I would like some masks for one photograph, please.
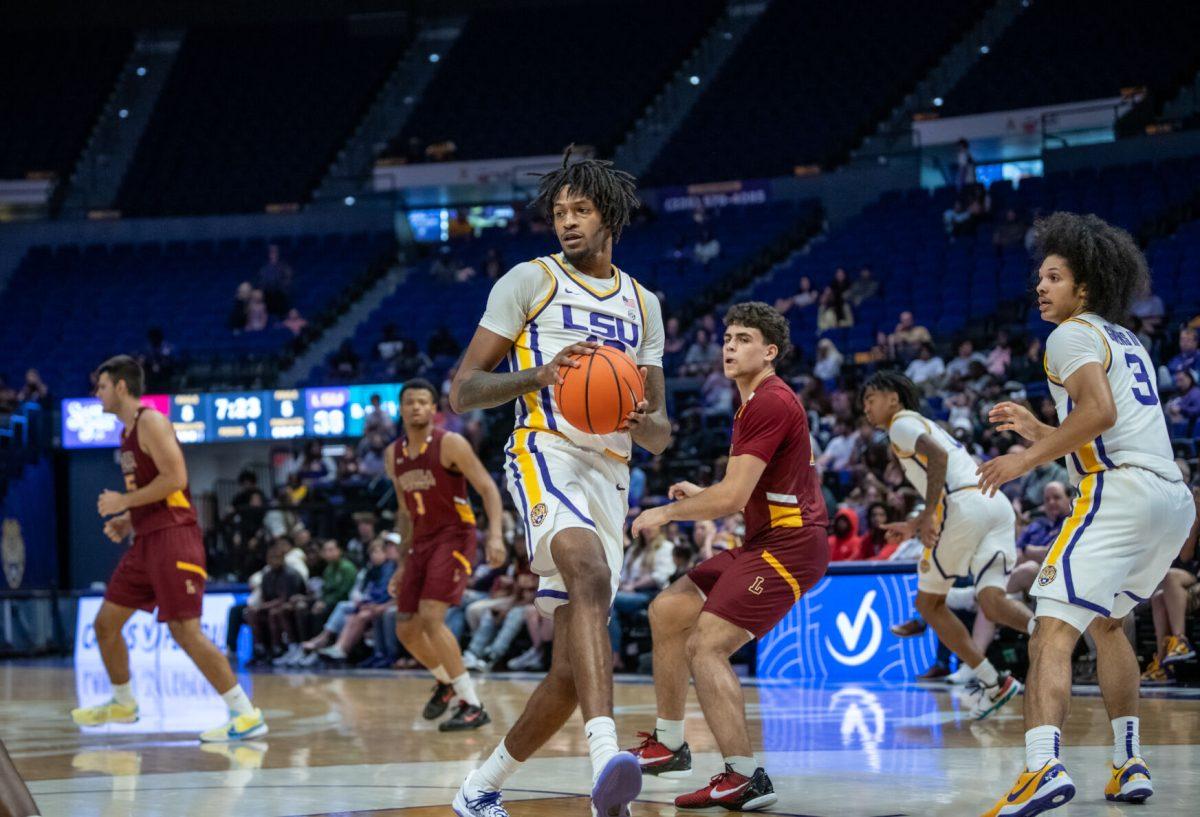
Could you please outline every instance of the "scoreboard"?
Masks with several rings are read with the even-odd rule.
[[[400,384],[369,384],[363,385],[258,391],[161,395],[145,395],[141,402],[169,416],[179,440],[183,444],[311,438],[333,438],[362,435],[366,419],[373,410],[370,401],[372,395],[380,395],[383,410],[397,421]],[[83,397],[63,399],[61,437],[64,449],[118,447],[123,426],[115,416],[103,413],[99,399]]]

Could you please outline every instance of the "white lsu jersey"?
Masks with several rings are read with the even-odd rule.
[[[616,347],[627,353],[640,366],[661,366],[665,339],[660,305],[656,296],[614,265],[612,278],[606,281],[578,272],[561,253],[518,264],[495,283],[479,326],[514,341],[507,363],[512,371],[528,370],[548,363],[558,352],[574,343],[592,341]],[[552,386],[517,398],[514,437],[523,429],[554,433],[582,448],[628,460],[633,444],[628,431],[595,436],[574,427],[558,412]]]
[[[1162,408],[1156,388],[1156,370],[1147,352],[1132,331],[1108,322],[1091,312],[1068,319],[1057,326],[1047,340],[1044,365],[1060,424],[1075,407],[1063,384],[1082,366],[1091,362],[1101,363],[1106,372],[1117,412],[1117,419],[1113,428],[1067,457],[1072,484],[1078,487],[1084,476],[1127,465],[1146,469],[1169,481],[1182,481],[1182,474],[1176,464]]]
[[[978,486],[977,463],[962,445],[943,429],[917,412],[904,409],[895,415],[887,431],[893,448],[908,481],[925,497],[927,490],[927,458],[916,452],[917,440],[924,434],[930,435],[937,444],[947,452],[946,493],[951,494],[967,488],[974,488]]]

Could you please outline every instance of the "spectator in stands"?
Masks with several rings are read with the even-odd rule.
[[[1186,634],[1186,614],[1199,601],[1200,561],[1197,550],[1197,540],[1200,533],[1200,521],[1195,523],[1176,560],[1151,598],[1151,603],[1156,636],[1157,653],[1142,677],[1143,681],[1160,684],[1173,682],[1176,668],[1196,658],[1196,653]],[[1200,489],[1193,488],[1193,498],[1200,513]]]
[[[860,554],[862,538],[858,533],[858,516],[851,508],[843,507],[837,510],[828,538],[830,553],[830,561],[844,561],[857,560],[861,558]]]
[[[259,269],[256,285],[263,295],[267,312],[271,317],[282,318],[287,312],[290,305],[290,294],[294,276],[291,266],[281,258],[279,246],[271,243],[268,247],[267,262]]]
[[[357,564],[363,564],[368,545],[376,539],[376,519],[374,514],[370,512],[358,512],[352,516],[356,529],[356,534],[347,542],[346,549],[349,558]]]
[[[1003,252],[1010,247],[1021,245],[1024,239],[1027,227],[1020,219],[1016,209],[1009,208],[1005,213],[1003,221],[995,227],[992,237],[992,243],[998,252]]]
[[[775,309],[784,315],[793,308],[802,310],[818,301],[820,294],[813,286],[811,280],[808,276],[802,276],[799,281],[797,293],[791,296],[777,299],[775,303]]]
[[[314,486],[330,481],[336,469],[325,456],[320,441],[312,440],[306,444],[301,464],[297,473],[301,482],[311,490]]]
[[[1166,404],[1168,420],[1174,423],[1186,423],[1189,434],[1194,427],[1195,422],[1200,416],[1200,388],[1196,381],[1197,376],[1195,371],[1188,369],[1181,369],[1174,374],[1174,383],[1177,395]]]
[[[854,323],[853,311],[845,299],[845,291],[832,285],[825,289],[821,296],[817,325],[818,333],[831,329],[852,327]]]
[[[237,288],[227,321],[228,328],[235,333],[243,331],[246,325],[249,302],[254,288],[249,281],[243,281]]]
[[[398,355],[394,358],[388,369],[389,374],[401,380],[406,380],[423,375],[432,367],[433,363],[427,355],[421,351],[415,341],[409,338],[405,338]]]
[[[943,212],[943,227],[948,236],[957,236],[965,234],[971,223],[972,216],[968,209],[968,202],[960,196],[955,201],[952,207]]]
[[[269,320],[264,294],[261,290],[255,289],[251,293],[246,305],[246,320],[243,331],[250,332],[261,331],[267,328]]]
[[[452,248],[448,245],[441,245],[430,269],[430,273],[434,280],[444,284],[449,284],[455,281],[457,273],[461,266],[454,256]]]
[[[861,538],[859,552],[859,558],[865,560],[873,560],[878,558],[888,543],[888,533],[885,526],[892,521],[888,507],[885,503],[876,501],[870,504],[867,510],[867,531]]]
[[[841,373],[843,362],[843,356],[830,338],[821,338],[817,344],[816,360],[813,367],[813,375],[824,383],[827,388],[834,388]]]
[[[337,462],[335,481],[339,488],[348,488],[360,486],[366,483],[366,478],[360,473],[357,455],[354,448],[347,447]]]
[[[252,555],[245,550],[250,540],[263,525],[267,503],[265,493],[259,488],[256,474],[251,469],[244,469],[237,477],[238,489],[221,519],[224,532],[231,545],[231,567],[236,575],[247,575],[248,560]]]
[[[911,361],[905,371],[905,375],[916,385],[927,394],[931,394],[941,385],[946,369],[944,362],[936,353],[932,343],[926,342],[921,345],[917,358]]]
[[[968,140],[962,137],[957,144],[955,167],[955,189],[961,192],[972,187],[977,184],[976,162],[971,152]]]
[[[898,323],[888,339],[888,343],[891,348],[891,358],[906,364],[916,356],[922,344],[931,343],[932,338],[927,328],[916,323],[913,313],[909,311],[904,311],[900,314]]]
[[[439,358],[457,358],[461,351],[461,346],[447,327],[442,323],[431,335],[427,346],[429,356],[435,360]]]
[[[631,627],[637,616],[647,610],[651,601],[667,585],[675,567],[672,552],[674,545],[661,526],[645,530],[626,547],[619,589],[613,604],[613,612],[609,620],[609,631],[614,657],[614,667],[624,668],[623,633]]]
[[[1200,370],[1200,331],[1186,326],[1180,331],[1178,340],[1180,352],[1168,361],[1167,368],[1171,376],[1182,370]]]
[[[1009,369],[1009,377],[1021,383],[1034,383],[1044,380],[1044,368],[1042,346],[1041,340],[1036,337],[1030,337],[1021,355],[1011,358]]]
[[[351,591],[354,587],[358,571],[352,562],[345,557],[342,548],[336,539],[328,539],[321,545],[320,554],[324,566],[320,576],[319,589],[314,599],[298,599],[295,605],[296,628],[302,638],[308,639],[315,632],[319,635],[324,625],[338,604],[349,599]],[[294,643],[280,663],[286,666],[295,666],[304,658],[305,650],[302,644]]]
[[[405,341],[400,338],[398,326],[393,322],[389,322],[382,327],[380,340],[376,345],[376,354],[378,359],[386,363],[390,362],[399,355],[405,346]]]
[[[710,371],[714,365],[721,362],[721,347],[712,341],[711,336],[706,329],[701,328],[696,331],[695,338],[685,356],[681,374],[695,376]]]
[[[848,301],[855,307],[860,306],[863,301],[875,297],[879,290],[879,282],[874,278],[871,268],[863,266],[860,270],[858,278],[850,286],[846,295]]]
[[[693,247],[693,257],[695,261],[703,266],[707,266],[712,261],[719,257],[721,252],[721,244],[710,227],[705,227],[700,236]]]
[[[1141,321],[1145,330],[1153,336],[1165,318],[1166,311],[1162,298],[1148,289],[1130,306],[1130,314]]]
[[[163,331],[160,327],[155,326],[148,329],[147,334],[147,344],[139,357],[145,373],[147,387],[151,392],[166,390],[175,368],[174,346],[165,339]]]
[[[1043,491],[1043,501],[1040,508],[1041,515],[1033,519],[1021,532],[1017,540],[1017,562],[1009,578],[1007,592],[1027,592],[1031,587],[1049,550],[1061,531],[1064,520],[1069,516],[1071,505],[1070,492],[1065,482],[1052,481],[1045,484]]]
[[[345,624],[334,644],[317,651],[323,656],[334,661],[345,661],[371,624],[392,604],[388,591],[388,584],[397,567],[398,551],[395,544],[399,538],[398,534],[386,534],[391,539],[376,538],[369,545],[367,554],[368,560],[360,599],[351,615],[346,618]]]
[[[817,461],[816,465],[820,471],[843,471],[848,469],[855,451],[856,435],[846,421],[838,420],[834,429],[834,435],[825,447],[824,451]]]
[[[733,381],[724,375],[723,364],[714,364],[713,368],[705,379],[701,387],[703,411],[706,416],[728,416],[732,414],[734,399],[734,390]]]
[[[665,362],[664,367],[669,371],[674,371],[678,366],[679,359],[685,352],[687,345],[686,338],[680,330],[680,323],[677,317],[673,316],[667,319],[665,327],[664,352],[665,360],[670,361],[670,365]]]
[[[946,374],[949,378],[966,379],[970,373],[972,362],[978,362],[986,365],[987,359],[981,354],[975,351],[973,341],[966,339],[959,343],[957,355],[945,367]]]
[[[304,578],[285,562],[286,553],[291,547],[291,542],[281,538],[271,545],[267,553],[267,564],[252,584],[257,584],[257,591],[252,594],[243,613],[244,620],[253,630],[256,642],[256,654],[270,660],[282,652],[282,641],[285,630],[285,624],[291,616],[288,604],[293,597],[304,593],[305,587]]]
[[[304,332],[308,325],[308,322],[294,306],[288,310],[286,318],[282,322],[283,326],[292,332],[293,336],[298,337]]]
[[[519,555],[513,564],[509,575],[498,578],[491,598],[478,601],[467,608],[467,619],[472,631],[472,638],[463,657],[464,666],[470,670],[488,672],[508,654],[513,642],[524,627],[527,606],[532,605],[536,593],[538,580],[523,557]]]
[[[49,407],[51,402],[49,389],[36,368],[30,368],[26,370],[24,382],[16,397],[18,403],[37,403],[44,408]]]
[[[483,267],[486,278],[490,281],[494,281],[503,275],[506,271],[506,266],[502,255],[499,249],[495,247],[490,247],[486,253]]]
[[[380,434],[389,441],[396,436],[394,419],[383,406],[381,394],[373,393],[369,399],[370,407],[364,421],[364,435],[370,435],[376,433]]]
[[[989,374],[997,378],[1007,378],[1008,370],[1012,360],[1012,346],[1008,331],[1001,328],[997,333],[996,339],[985,360],[985,368]]]
[[[1067,484],[1069,478],[1066,469],[1057,461],[1052,461],[1034,469],[1018,480],[1006,486],[1005,494],[1019,501],[1022,508],[1026,510],[1036,508],[1044,503],[1046,486],[1052,482]],[[1008,448],[1007,453],[1020,453],[1026,450],[1023,444],[1015,444]]]
[[[346,338],[328,360],[328,365],[335,377],[342,380],[351,380],[357,378],[360,374],[361,360],[354,348],[351,340]]]
[[[546,667],[545,646],[553,642],[554,630],[554,620],[541,614],[535,605],[529,605],[524,608],[525,625],[531,641],[531,647],[519,656],[507,662],[509,670],[519,670],[540,671]]]
[[[357,447],[357,454],[359,462],[359,473],[369,480],[377,479],[383,476],[385,472],[384,452],[389,441],[392,438],[377,431],[364,436]]]

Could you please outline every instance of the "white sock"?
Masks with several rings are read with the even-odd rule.
[[[1049,724],[1032,728],[1026,732],[1026,748],[1027,770],[1036,771],[1046,764],[1051,759],[1058,758],[1061,746],[1061,734],[1060,729]]]
[[[136,700],[133,694],[132,685],[132,681],[121,684],[112,684],[112,696],[114,701],[121,705],[129,707],[136,706]]]
[[[998,672],[986,657],[980,664],[973,668],[975,675],[984,686],[989,687],[995,686],[999,680]]]
[[[465,670],[462,675],[450,681],[458,698],[464,702],[472,706],[480,706],[480,701],[476,693],[473,682],[469,674]]]
[[[1030,636],[1032,636],[1036,627],[1036,617],[1030,617],[1027,627],[1027,631]]]
[[[240,684],[235,684],[235,686],[221,696],[231,712],[238,716],[250,714],[254,711],[254,707],[251,701],[242,688]]]
[[[746,757],[740,756],[731,756],[729,757],[724,757],[725,764],[731,768],[735,772],[746,777],[752,777],[759,766],[753,756]]]
[[[448,674],[443,665],[439,665],[430,669],[430,672],[437,681],[443,684],[451,684],[452,682]]]
[[[684,733],[684,720],[669,720],[658,718],[656,722],[656,732],[657,740],[669,749],[676,752],[685,742]]]
[[[1120,768],[1129,758],[1140,757],[1140,742],[1139,729],[1140,721],[1138,717],[1118,717],[1111,721],[1114,736],[1113,759],[1113,766]]]
[[[480,769],[475,772],[472,781],[475,787],[481,791],[499,791],[507,779],[518,770],[522,763],[513,758],[508,752],[502,740]]]
[[[589,746],[589,752],[593,769],[593,784],[599,776],[607,762],[620,751],[617,741],[615,723],[611,717],[602,716],[591,719],[585,723],[585,732]]]

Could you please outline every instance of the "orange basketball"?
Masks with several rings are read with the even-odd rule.
[[[643,399],[644,391],[641,375],[634,361],[624,352],[608,346],[600,346],[594,354],[572,356],[582,364],[579,368],[564,366],[559,370],[565,382],[555,386],[555,402],[563,417],[573,426],[588,433],[607,434],[616,431],[630,411]]]

